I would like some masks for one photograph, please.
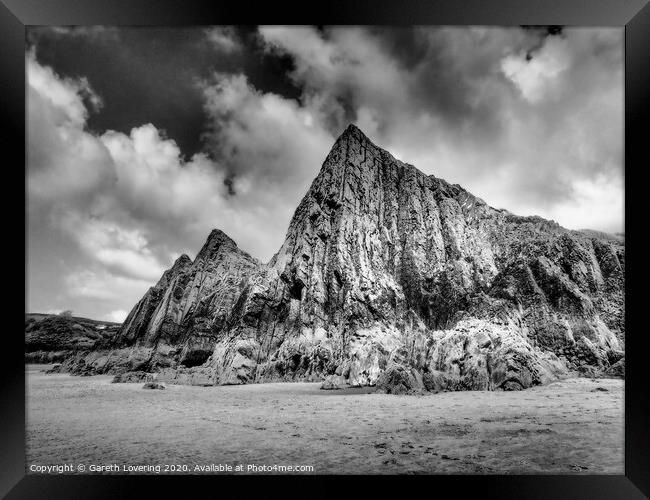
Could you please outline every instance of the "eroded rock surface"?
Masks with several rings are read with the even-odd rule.
[[[129,383],[150,382],[154,380],[154,376],[153,374],[140,371],[134,371],[132,372],[127,372],[120,374],[114,376],[112,383]]]
[[[116,338],[116,344],[151,350],[145,368],[160,371],[159,379],[174,383],[229,384],[287,380],[326,380],[325,386],[365,386],[378,384],[389,392],[420,390],[514,390],[545,383],[576,371],[588,375],[621,372],[624,365],[624,242],[615,237],[587,231],[571,231],[538,217],[521,217],[491,207],[459,186],[425,174],[378,147],[352,125],[337,140],[291,221],[283,246],[268,264],[262,265],[240,249],[222,232],[214,231],[194,262],[183,255],[134,308]]]
[[[219,230],[213,230],[193,263],[187,255],[183,255],[163,275],[157,284],[148,291],[127,317],[116,338],[116,344],[124,344],[153,349],[148,364],[149,368],[156,369],[179,365],[189,367],[202,365],[212,353],[217,339],[221,331],[227,315],[244,287],[248,276],[262,264],[238,248],[234,241]]]

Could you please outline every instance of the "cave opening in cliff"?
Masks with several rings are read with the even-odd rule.
[[[181,365],[189,368],[202,365],[206,362],[212,353],[213,352],[209,350],[197,349],[188,352],[181,361]]]
[[[302,298],[302,291],[304,287],[304,283],[298,278],[296,278],[293,282],[291,286],[289,291],[290,291],[291,298],[297,300],[301,300]]]

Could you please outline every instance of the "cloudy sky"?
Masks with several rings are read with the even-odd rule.
[[[444,27],[393,28],[353,27],[338,28],[294,27],[161,29],[94,27],[28,28],[26,50],[28,134],[27,204],[28,220],[28,311],[53,312],[68,309],[90,318],[120,320],[181,252],[194,257],[212,228],[221,228],[253,256],[267,262],[281,244],[290,218],[333,143],[349,122],[357,124],[374,142],[422,170],[463,186],[493,206],[523,215],[538,214],[573,229],[589,228],[611,232],[623,232],[623,29]]]

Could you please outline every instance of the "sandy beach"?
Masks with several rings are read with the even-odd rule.
[[[282,383],[212,387],[167,386],[166,390],[143,390],[141,384],[111,384],[112,376],[75,377],[64,374],[43,374],[43,365],[26,366],[27,402],[27,467],[66,464],[82,465],[85,473],[94,473],[95,466],[118,465],[118,471],[104,468],[103,473],[143,473],[135,466],[161,466],[160,472],[190,473],[214,472],[218,465],[235,467],[248,465],[309,466],[314,468],[297,474],[415,473],[522,474],[621,474],[624,470],[624,381],[611,379],[570,379],[518,392],[451,392],[418,396],[396,396],[373,393],[371,388],[336,391],[321,391],[318,383]],[[286,473],[272,469],[260,473]]]

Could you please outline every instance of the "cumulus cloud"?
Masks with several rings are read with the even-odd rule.
[[[26,59],[28,82],[27,98],[28,106],[28,142],[29,192],[34,198],[48,201],[66,200],[70,201],[93,193],[103,184],[109,181],[110,172],[107,168],[111,161],[108,151],[97,139],[83,130],[89,112],[83,96],[90,96],[90,101],[97,103],[101,102],[84,79],[76,80],[60,78],[50,68],[38,65],[33,52],[29,52]]]
[[[209,231],[211,222],[206,211],[225,191],[222,180],[204,155],[198,155],[185,162],[174,142],[164,138],[153,125],[138,126],[128,135],[110,131],[98,136],[87,130],[86,123],[93,103],[85,98],[94,94],[86,81],[65,79],[37,62],[34,53],[28,53],[26,62],[28,75],[28,153],[29,243],[42,246],[46,234],[67,234],[94,270],[72,271],[65,281],[65,290],[70,296],[123,301],[122,306],[133,304],[160,275],[178,253],[191,249],[195,251],[201,240],[196,236],[188,241],[174,231],[180,227],[191,232],[197,223],[202,231]]]
[[[105,315],[106,320],[118,323],[122,323],[126,318],[128,314],[128,312],[124,310],[114,310]]]
[[[296,101],[256,91],[244,76],[216,74],[210,80],[201,83],[208,120],[206,142],[212,155],[199,153],[184,161],[178,146],[151,123],[133,128],[129,135],[111,130],[98,135],[88,130],[86,124],[92,106],[84,96],[94,95],[87,81],[65,79],[38,63],[33,52],[27,55],[29,91],[29,160],[28,183],[31,245],[41,245],[39,234],[45,230],[58,231],[57,238],[64,233],[88,262],[88,269],[72,267],[63,283],[69,296],[131,307],[180,253],[196,254],[212,228],[220,228],[236,240],[242,249],[267,262],[280,246],[292,213],[317,171],[334,139],[313,112],[300,106]]]
[[[131,297],[140,295],[142,291],[147,289],[152,284],[147,280],[136,280],[112,274],[104,270],[82,269],[73,272],[67,275],[64,280],[68,295],[73,298],[94,299],[105,301],[113,302],[121,300],[125,297]]]
[[[519,89],[525,99],[533,104],[555,90],[555,85],[560,83],[561,73],[569,68],[569,54],[562,39],[558,37],[552,37],[532,59],[528,56],[523,58],[520,54],[512,54],[504,58],[501,63],[501,67],[504,73]]]
[[[232,202],[244,205],[254,201],[251,196],[268,207],[288,198],[286,209],[293,203],[294,208],[318,170],[335,138],[325,128],[318,110],[300,106],[298,102],[270,93],[261,93],[251,86],[244,75],[229,75],[215,74],[213,80],[204,82],[202,86],[205,98],[205,107],[208,118],[206,137],[207,145],[233,181],[230,191],[240,195]]]
[[[127,229],[112,221],[91,217],[84,217],[74,212],[68,212],[62,216],[61,225],[79,245],[81,249],[111,272],[130,278],[154,281],[158,279],[165,269],[154,255],[145,236],[137,229]]]
[[[402,86],[406,83],[404,72],[398,61],[387,54],[373,35],[361,28],[330,29],[326,38],[313,27],[282,27],[260,27],[260,34],[268,50],[291,55],[295,66],[290,76],[303,88],[302,100],[306,108],[318,111],[334,131],[341,131],[354,116],[354,110],[350,106],[368,111],[397,112],[407,106],[409,89]]]
[[[597,220],[589,214],[601,213],[601,198],[593,190],[622,185],[622,124],[623,116],[622,29],[564,29],[559,36],[547,36],[546,31],[514,28],[419,28],[415,30],[353,28],[263,27],[259,33],[268,50],[292,56],[295,66],[291,76],[303,89],[303,106],[327,114],[324,122],[339,130],[346,121],[354,121],[376,142],[421,170],[460,184],[492,204],[521,214],[535,214],[551,217],[567,227],[578,228],[590,224],[607,231],[622,230],[623,189],[618,189],[607,199],[613,215]],[[408,45],[408,57],[399,52]],[[590,196],[585,196],[585,186],[590,186]]]
[[[229,26],[216,26],[205,29],[205,33],[206,37],[210,44],[218,51],[226,53],[231,53],[240,50],[241,46],[238,40],[234,29]]]

